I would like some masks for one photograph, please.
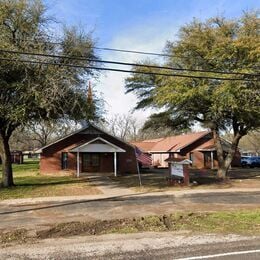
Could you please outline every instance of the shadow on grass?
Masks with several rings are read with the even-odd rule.
[[[204,186],[212,186],[216,185],[218,187],[228,186],[232,187],[232,181],[235,180],[246,179],[260,181],[260,168],[248,169],[238,168],[234,168],[229,172],[226,180],[221,180],[217,178],[217,170],[205,170],[190,169],[190,183],[195,182],[197,187],[199,186],[203,187]],[[162,189],[166,188],[171,187],[167,182],[166,178],[169,177],[168,169],[148,169],[150,170],[145,170],[141,172],[141,178],[143,186],[147,188],[154,189]],[[113,180],[118,186],[130,188],[139,188],[139,179],[137,175],[127,174],[129,175],[120,176],[116,177],[110,176],[109,178]]]
[[[53,179],[42,179],[45,177],[37,179],[37,177],[32,177],[29,179],[25,177],[26,178],[22,178],[22,176],[20,179],[25,179],[23,180],[19,180],[19,178],[19,177],[15,179],[15,183],[16,183],[14,187],[23,187],[34,186],[38,187],[41,186],[58,185],[71,184],[75,184],[87,182],[87,179],[76,179],[60,180],[55,180],[55,176]]]
[[[138,195],[134,193],[135,194],[122,195],[118,196],[114,196],[103,198],[93,199],[77,201],[72,201],[61,203],[57,203],[53,205],[44,206],[40,207],[32,207],[24,209],[19,210],[11,211],[0,212],[0,215],[5,215],[23,212],[33,211],[40,210],[48,209],[52,208],[56,208],[73,205],[80,204],[90,203],[93,202],[112,201],[122,201],[128,198],[134,197]],[[147,193],[148,192],[137,194],[140,195]]]

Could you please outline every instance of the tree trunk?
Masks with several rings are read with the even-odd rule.
[[[228,169],[226,167],[222,166],[220,167],[218,167],[217,174],[217,178],[221,180],[224,180],[226,178]]]
[[[13,178],[12,165],[11,154],[9,144],[9,137],[1,135],[0,136],[0,154],[2,162],[2,186],[5,187],[9,187],[14,186]]]
[[[216,146],[218,162],[218,168],[217,175],[218,179],[226,179],[227,175],[227,173],[230,167],[235,154],[236,153],[239,141],[241,138],[243,136],[238,133],[235,134],[228,152],[227,156],[224,159],[224,153],[222,145],[221,139],[217,130],[213,130],[214,141]]]
[[[231,146],[227,155],[225,159],[225,166],[227,169],[227,171],[230,167],[233,159],[237,150],[239,142],[242,136],[241,134],[237,133],[234,136],[234,137],[232,141]]]
[[[220,138],[218,130],[214,129],[212,130],[213,134],[214,141],[216,148],[217,155],[218,161],[218,168],[217,175],[218,179],[224,179],[226,178],[227,170],[229,170],[225,168],[224,152],[222,146],[221,142],[221,138]]]

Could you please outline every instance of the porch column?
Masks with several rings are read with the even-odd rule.
[[[116,178],[117,174],[117,159],[116,152],[114,152],[114,175]]]
[[[215,168],[214,167],[214,160],[213,151],[211,151],[211,169]]]
[[[79,156],[79,152],[77,152],[77,177],[79,177],[80,171],[80,163]]]

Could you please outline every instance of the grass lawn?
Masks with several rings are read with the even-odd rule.
[[[25,160],[24,164],[18,165],[13,163],[14,181],[16,186],[11,188],[0,188],[0,200],[18,198],[40,197],[57,196],[89,195],[102,193],[95,187],[91,186],[88,182],[86,178],[78,178],[67,176],[48,176],[39,174],[39,160]],[[2,177],[1,168],[0,173]],[[0,179],[1,182],[1,176]]]
[[[141,188],[139,184],[139,180],[137,175],[128,175],[116,177],[110,177],[113,181],[118,182],[118,185],[129,188],[132,188],[137,191],[148,192],[159,191],[187,189],[217,189],[240,188],[260,188],[260,168],[233,168],[229,173],[227,181],[223,182],[218,181],[216,177],[216,170],[200,170],[190,169],[190,179],[191,185],[190,187],[178,186],[169,186],[165,178],[169,176],[168,169],[158,169],[144,170],[141,174],[142,184]],[[197,184],[193,184],[194,181]]]
[[[80,221],[55,224],[43,230],[38,230],[33,236],[27,229],[7,230],[0,231],[0,244],[20,243],[24,243],[32,241],[36,242],[40,239],[65,237],[81,235],[97,235],[113,233],[125,233],[148,232],[165,232],[169,231],[174,232],[184,232],[188,234],[228,234],[253,235],[260,235],[260,210],[246,210],[240,211],[194,213],[177,213],[165,215],[150,215],[142,217],[106,220],[99,220],[87,222],[78,222]]]

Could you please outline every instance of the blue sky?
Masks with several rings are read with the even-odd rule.
[[[189,22],[195,17],[203,20],[218,15],[222,15],[228,18],[239,17],[243,11],[247,11],[254,10],[260,7],[260,0],[44,0],[49,8],[49,12],[57,18],[59,22],[70,25],[79,25],[85,28],[86,31],[93,30],[93,35],[96,40],[99,47],[104,47],[128,49],[147,51],[161,52],[165,44],[166,40],[176,40],[179,27]],[[107,105],[108,113],[126,113],[132,109],[135,105],[136,99],[132,94],[124,95],[124,80],[127,75],[114,72],[106,72],[95,84],[96,89],[104,94]],[[99,53],[103,59],[127,61],[131,62],[143,59],[144,56],[129,54],[107,52]],[[150,112],[135,112],[135,115],[142,121]]]

